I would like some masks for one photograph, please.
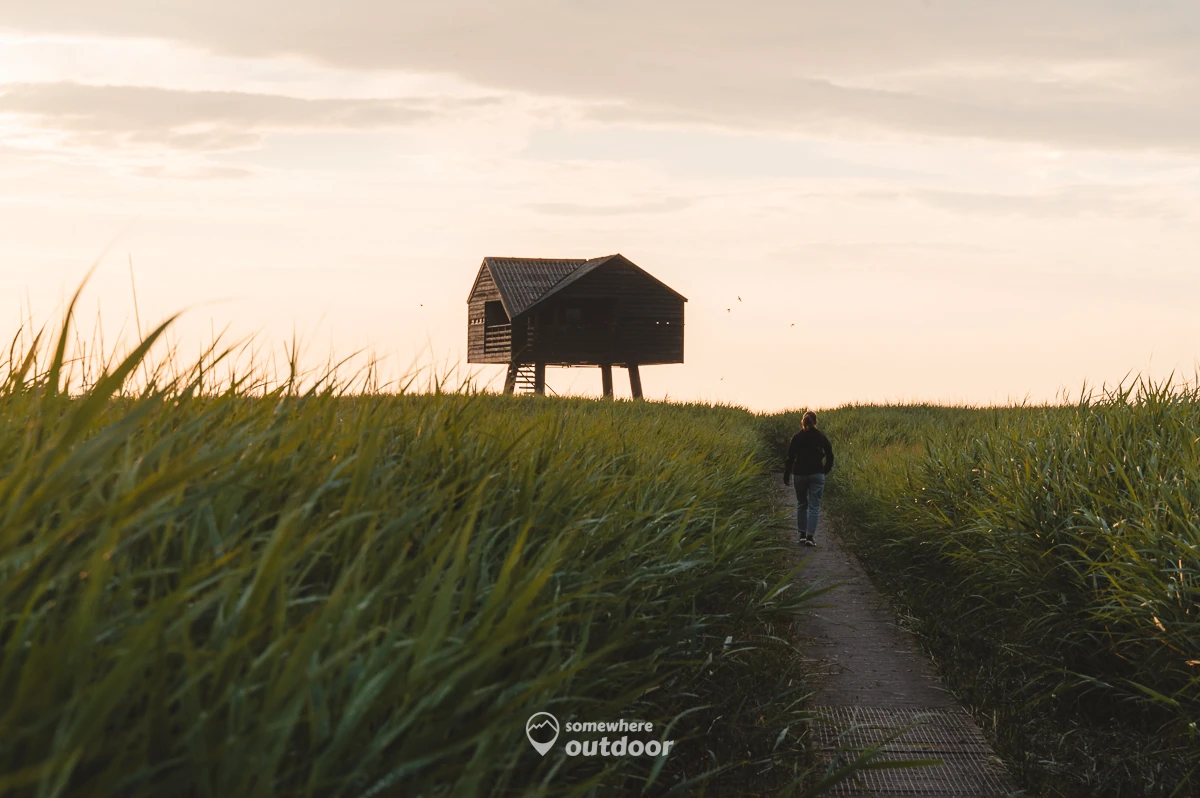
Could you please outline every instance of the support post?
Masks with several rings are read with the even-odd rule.
[[[518,368],[517,363],[509,363],[505,379],[503,393],[509,395],[514,393]]]
[[[629,376],[632,396],[635,400],[639,400],[643,398],[642,391],[642,387],[638,365],[634,362],[627,365]]]
[[[546,363],[535,363],[535,369],[534,390],[536,395],[545,395],[545,377]]]
[[[603,395],[606,398],[613,398],[613,389],[612,364],[601,364]]]

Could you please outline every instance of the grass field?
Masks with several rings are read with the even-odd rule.
[[[1200,395],[1194,387],[1142,384],[1063,406],[986,409],[931,407],[845,407],[820,415],[840,457],[829,492],[829,510],[841,519],[853,547],[900,604],[953,687],[995,735],[1000,750],[1035,794],[1081,796],[1191,795],[1200,793],[1200,490]],[[768,437],[778,453],[800,421],[797,414],[764,418]]]
[[[758,420],[746,411],[718,407],[500,397],[462,392],[419,395],[350,395],[334,379],[267,383],[258,373],[236,377],[222,389],[206,388],[221,359],[214,352],[190,369],[145,361],[157,331],[142,349],[105,369],[38,344],[9,356],[0,384],[0,603],[0,792],[17,795],[456,795],[725,794],[813,781],[802,743],[804,683],[787,630],[813,594],[797,585],[782,545]],[[647,720],[677,747],[670,758],[589,759],[535,754],[525,739],[525,720],[536,711],[551,711],[562,721]]]
[[[797,579],[770,478],[799,414],[755,416],[739,408],[494,396],[470,391],[379,394],[331,375],[270,381],[258,370],[214,380],[222,357],[213,351],[186,369],[175,356],[149,360],[161,328],[123,362],[68,358],[65,329],[54,345],[15,346],[0,367],[0,601],[0,793],[19,795],[430,795],[775,794],[819,779],[804,743],[806,681],[790,628],[818,594]],[[1142,386],[1067,406],[1018,408],[846,407],[820,418],[839,451],[828,503],[846,532],[1027,786],[1044,795],[1187,795],[1195,792],[1200,711],[1200,519],[1200,394],[1187,387]],[[537,756],[524,738],[525,719],[540,710],[571,721],[645,720],[678,746],[667,759]]]

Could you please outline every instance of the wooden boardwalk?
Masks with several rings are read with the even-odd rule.
[[[808,559],[803,572],[809,581],[841,584],[818,600],[823,606],[801,620],[799,626],[806,654],[814,658],[819,681],[812,705],[827,718],[814,727],[817,747],[832,756],[836,747],[861,749],[897,734],[884,748],[886,759],[941,759],[942,765],[908,769],[866,771],[855,784],[843,784],[834,795],[984,798],[1007,795],[1014,791],[1001,763],[969,715],[942,686],[928,658],[921,652],[912,635],[895,623],[893,611],[872,584],[856,559],[843,549],[835,531],[822,515],[816,534],[817,547],[798,546],[797,556]],[[777,477],[782,498],[795,510],[795,492]]]

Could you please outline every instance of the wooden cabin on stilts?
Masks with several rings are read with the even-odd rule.
[[[683,362],[685,298],[624,257],[619,254],[593,259],[484,258],[468,299],[468,363],[506,364],[505,394],[519,390],[546,393],[546,366],[598,366],[601,371],[603,396],[613,396],[613,367],[628,369],[632,397],[642,399],[640,366]]]

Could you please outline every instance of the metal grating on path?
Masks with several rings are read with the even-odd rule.
[[[891,741],[883,744],[880,759],[941,759],[944,764],[925,767],[859,772],[857,781],[840,784],[829,794],[856,796],[959,796],[963,798],[992,798],[1006,795],[1012,790],[1002,765],[968,714],[961,710],[922,710],[907,708],[849,707],[813,707],[825,719],[814,724],[816,749],[826,758],[832,758],[838,748],[843,749],[843,756],[853,757],[859,751],[895,735]]]

